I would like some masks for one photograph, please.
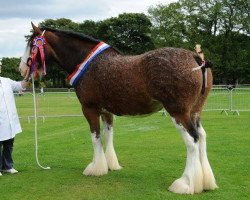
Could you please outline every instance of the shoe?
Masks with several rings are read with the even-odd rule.
[[[0,176],[2,176],[2,173],[0,171]]]
[[[2,170],[2,172],[3,172],[14,174],[19,172],[13,168],[6,170]]]

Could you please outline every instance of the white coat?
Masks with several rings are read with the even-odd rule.
[[[24,90],[24,88],[22,88],[21,82],[14,81],[8,78],[0,77],[0,141],[8,140],[9,139],[14,138],[16,134],[22,132],[21,126],[20,123],[18,116],[13,92],[16,91]]]

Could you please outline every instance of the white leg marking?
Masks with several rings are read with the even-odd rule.
[[[200,149],[200,159],[202,167],[203,173],[203,181],[204,189],[207,190],[213,190],[219,187],[216,184],[216,183],[213,172],[210,165],[207,157],[206,140],[206,133],[201,124],[199,125],[198,131],[200,136],[199,140],[200,144],[199,151]]]
[[[120,170],[122,168],[119,164],[114,148],[113,143],[113,129],[111,125],[108,125],[105,121],[104,123],[104,133],[106,141],[106,150],[105,154],[108,166],[110,170]]]
[[[89,164],[84,171],[83,174],[88,175],[100,176],[108,173],[108,167],[107,163],[103,149],[102,143],[101,141],[101,137],[97,138],[96,137],[96,133],[92,133],[91,136],[94,149],[94,155],[92,163]]]
[[[199,144],[197,141],[195,144],[193,137],[191,137],[187,131],[183,126],[176,123],[175,119],[173,119],[173,121],[176,127],[180,132],[185,143],[187,148],[187,155],[186,166],[183,174],[182,177],[174,181],[172,185],[169,188],[169,190],[175,193],[186,194],[188,194],[199,193],[203,191],[203,178],[202,169],[199,156]]]

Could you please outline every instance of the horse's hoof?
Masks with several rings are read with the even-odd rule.
[[[214,179],[209,181],[208,180],[204,181],[204,190],[208,191],[209,190],[214,190],[218,188],[218,187]]]
[[[111,165],[109,163],[108,168],[111,170],[121,170],[122,168],[119,164],[119,163]]]
[[[183,194],[193,194],[193,191],[190,191],[190,187],[183,178],[182,178],[175,180],[172,184],[168,189],[170,191],[174,193]]]
[[[108,168],[111,170],[119,170],[123,168],[119,165],[119,164],[118,160],[116,156],[108,156],[106,153],[105,157],[106,155],[107,165],[108,163]]]
[[[109,149],[107,149],[105,153],[106,160],[108,165],[108,168],[111,170],[119,170],[123,168],[119,165],[119,164],[116,154],[113,148]]]
[[[210,167],[210,171],[209,169],[205,170],[204,169],[204,173],[203,184],[204,190],[213,190],[219,187],[217,185],[212,171]]]
[[[171,186],[167,189],[169,189],[169,191],[180,194],[189,194],[200,193],[204,190],[203,189],[202,179],[197,179],[195,183],[196,183],[195,186],[192,182],[191,184],[189,180],[187,177],[181,177],[173,182]]]
[[[83,172],[84,175],[89,176],[100,176],[104,175],[108,173],[108,168],[107,164],[104,164],[100,166],[98,166],[94,163],[93,162],[89,164]]]

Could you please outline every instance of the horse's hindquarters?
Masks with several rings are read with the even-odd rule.
[[[145,68],[145,75],[147,82],[147,89],[151,97],[161,102],[164,106],[170,113],[177,112],[185,112],[191,109],[199,97],[201,93],[202,80],[201,77],[201,72],[193,72],[191,69],[197,65],[191,53],[184,56],[184,58],[171,56],[165,53],[158,58],[154,60],[150,59]],[[145,58],[146,62],[149,58]],[[167,57],[163,57],[164,54]],[[187,62],[183,62],[184,59]],[[186,51],[183,52],[186,53]]]

